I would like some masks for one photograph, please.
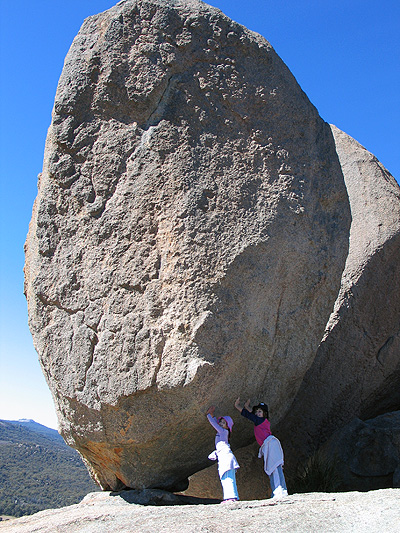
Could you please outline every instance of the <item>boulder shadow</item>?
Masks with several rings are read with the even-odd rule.
[[[161,489],[131,489],[109,493],[113,497],[119,497],[128,503],[133,504],[137,504],[147,506],[162,506],[185,505],[202,505],[217,504],[222,503],[220,499],[203,498],[188,496],[177,494]]]

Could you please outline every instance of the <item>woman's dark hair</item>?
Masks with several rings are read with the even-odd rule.
[[[261,402],[257,405],[255,405],[252,409],[253,414],[255,414],[255,411],[258,409],[262,409],[263,412],[266,419],[267,418],[268,420],[269,416],[268,405],[263,402]]]

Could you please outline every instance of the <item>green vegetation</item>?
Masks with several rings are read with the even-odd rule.
[[[34,422],[13,422],[0,420],[0,515],[9,515],[17,517],[34,513],[44,509],[61,507],[78,503],[89,492],[99,490],[96,484],[92,481],[86,468],[77,452],[66,445],[64,441],[57,431],[49,429]]]
[[[288,480],[289,489],[290,493],[323,492],[338,492],[340,485],[340,480],[337,471],[336,461],[328,459],[323,452],[316,452],[302,465],[298,469],[297,473],[292,479]]]

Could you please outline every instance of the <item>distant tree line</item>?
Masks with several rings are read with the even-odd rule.
[[[61,436],[54,430],[32,423],[27,428],[22,424],[6,421],[0,421],[0,515],[8,515],[18,517],[34,513],[49,508],[56,508],[79,503],[87,493],[100,490],[92,480],[78,453],[66,445]]]

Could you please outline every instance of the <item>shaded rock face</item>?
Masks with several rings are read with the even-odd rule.
[[[353,139],[336,128],[332,127],[349,197],[352,217],[349,253],[343,275],[339,294],[314,361],[304,380],[288,416],[277,428],[285,443],[289,459],[292,465],[313,452],[339,428],[347,424],[355,417],[366,419],[400,408],[400,293],[400,189],[395,180],[374,156]]]
[[[340,477],[340,490],[376,490],[381,488],[392,487],[400,488],[400,411],[394,411],[364,422],[357,418],[336,432],[324,447],[330,457],[334,459],[337,472]]]
[[[228,19],[220,11],[197,1],[131,1],[86,20],[68,53],[58,87],[33,214],[26,245],[25,288],[34,343],[57,407],[61,432],[69,444],[77,448],[100,485],[107,489],[156,487],[184,488],[180,481],[206,465],[212,439],[203,413],[211,402],[230,412],[236,395],[268,398],[277,422],[283,418],[312,362],[337,295],[348,250],[350,219],[348,199],[332,133],[267,41]],[[239,420],[235,429],[236,446],[248,444],[251,438]]]

